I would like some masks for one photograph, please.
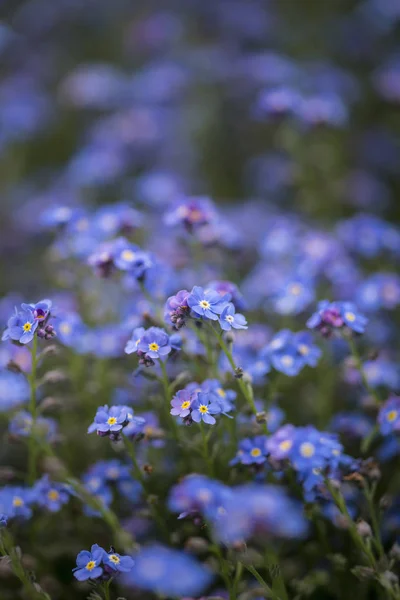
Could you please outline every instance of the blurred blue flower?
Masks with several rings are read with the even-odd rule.
[[[210,570],[187,553],[161,546],[149,546],[141,550],[135,557],[135,563],[131,571],[124,579],[125,583],[143,590],[148,590],[160,595],[174,597],[191,596],[198,597],[212,582],[213,576]]]

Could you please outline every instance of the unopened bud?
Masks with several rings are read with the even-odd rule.
[[[264,411],[260,412],[259,411],[256,415],[256,419],[257,423],[262,424],[267,422],[267,413]]]
[[[208,552],[209,548],[209,542],[204,538],[197,536],[193,536],[188,539],[185,544],[185,550],[194,554],[199,554],[197,555],[203,554]]]
[[[379,501],[379,508],[382,510],[386,510],[392,506],[393,500],[391,496],[387,494],[386,494],[382,496]]]
[[[240,379],[243,377],[244,372],[242,368],[241,367],[237,367],[235,370],[235,378]]]
[[[228,345],[229,344],[233,344],[235,340],[235,336],[233,332],[227,332],[225,335],[225,339]]]
[[[145,464],[143,467],[143,471],[148,474],[150,474],[152,473],[154,469],[152,465],[148,464]]]
[[[357,530],[359,534],[360,535],[365,538],[373,536],[372,535],[372,531],[370,525],[366,522],[367,521],[361,520],[356,523]]]
[[[372,579],[375,577],[375,573],[373,569],[359,565],[350,570],[360,581],[367,581]]]

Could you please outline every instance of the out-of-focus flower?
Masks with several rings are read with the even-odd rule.
[[[124,582],[129,585],[161,595],[173,597],[192,596],[197,597],[211,584],[213,577],[211,571],[185,552],[161,546],[149,546],[141,550],[135,557],[135,563],[129,574],[124,577]]]
[[[307,322],[307,326],[311,329],[318,329],[324,337],[329,337],[334,330],[340,330],[345,328],[359,334],[363,333],[368,319],[358,311],[357,307],[352,302],[331,302],[324,300],[319,303],[317,307],[317,312],[314,313]]]
[[[400,397],[396,396],[392,396],[386,401],[379,411],[378,420],[380,431],[383,435],[388,435],[392,433],[400,431]]]

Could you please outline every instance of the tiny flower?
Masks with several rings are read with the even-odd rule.
[[[392,396],[384,403],[379,412],[378,418],[378,422],[380,430],[383,435],[388,435],[392,433],[400,432],[400,397],[396,396]]]
[[[184,418],[190,414],[191,410],[191,405],[194,399],[194,396],[188,390],[184,389],[177,392],[171,402],[172,409],[170,410],[171,415],[178,416]]]
[[[127,271],[139,281],[143,280],[149,268],[153,266],[153,261],[149,253],[143,251],[138,247],[127,242],[125,244],[121,244],[119,248],[114,253],[114,263],[117,268],[123,271]]]
[[[210,394],[206,393],[199,393],[196,399],[193,404],[191,416],[193,420],[198,423],[203,421],[208,424],[212,425],[216,423],[215,419],[212,415],[221,413],[221,407],[214,399]]]
[[[84,581],[88,579],[98,579],[103,573],[103,568],[100,566],[106,555],[105,550],[96,544],[91,546],[91,551],[82,551],[77,555],[76,562],[77,567],[73,569],[74,577],[79,581]]]
[[[267,436],[257,436],[253,438],[246,438],[239,443],[239,449],[235,458],[229,463],[232,465],[239,463],[246,465],[256,464],[257,465],[265,463],[267,458],[267,449],[266,444],[267,440]]]
[[[127,354],[131,354],[138,351],[138,345],[140,341],[146,330],[142,327],[138,327],[140,328],[135,328],[132,334],[131,338],[127,343],[125,349],[125,353]]]
[[[168,334],[162,329],[157,327],[152,327],[145,331],[145,332],[139,341],[137,346],[138,352],[139,352],[152,359],[159,359],[165,356],[171,352],[171,347]]]
[[[223,296],[212,290],[204,290],[200,286],[195,286],[187,299],[187,303],[192,310],[196,317],[204,317],[204,318],[216,321],[230,299],[230,293]]]
[[[0,529],[6,527],[7,527],[8,522],[8,518],[5,514],[1,513],[0,514]]]
[[[46,475],[36,483],[34,488],[36,495],[38,504],[52,512],[58,512],[62,507],[62,506],[68,502],[70,495],[67,486],[62,484],[50,481],[48,476]]]
[[[165,306],[164,313],[164,317],[165,321],[173,326],[177,330],[184,326],[186,320],[189,315],[190,309],[187,303],[187,300],[189,296],[189,292],[186,290],[180,290],[177,294],[168,298]]]
[[[30,307],[24,310],[19,312],[16,310],[14,315],[9,319],[7,328],[3,334],[2,341],[9,339],[20,342],[22,344],[27,344],[31,342],[38,327],[39,323],[35,316],[33,311]]]
[[[235,308],[233,303],[228,303],[223,310],[220,315],[219,320],[220,325],[223,330],[228,331],[232,329],[247,329],[247,322],[244,316],[239,313],[235,313]]]
[[[124,406],[113,406],[109,408],[106,404],[98,409],[93,423],[88,427],[88,434],[97,431],[97,435],[104,436],[119,433],[128,422],[128,417],[126,409]]]
[[[34,317],[37,321],[42,322],[46,320],[50,314],[50,311],[52,307],[52,301],[48,299],[45,299],[40,301],[35,304],[22,304],[21,307],[23,311],[30,310],[33,312]]]
[[[361,314],[353,303],[349,302],[331,302],[324,300],[319,303],[316,311],[307,322],[307,327],[311,329],[318,329],[324,337],[329,337],[334,330],[339,330],[345,328],[359,334],[363,333],[368,319]]]
[[[134,563],[133,559],[129,556],[121,556],[119,553],[112,552],[105,555],[103,559],[105,567],[110,567],[114,571],[122,572],[126,573],[130,571],[133,567]]]

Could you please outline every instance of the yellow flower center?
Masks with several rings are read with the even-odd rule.
[[[200,221],[202,218],[202,213],[198,209],[194,209],[190,211],[190,218],[193,222]]]
[[[48,496],[49,500],[53,501],[57,501],[59,498],[59,494],[57,490],[56,490],[53,489],[48,492]]]
[[[301,293],[303,288],[302,287],[300,284],[293,284],[290,288],[290,293],[295,296],[299,296]]]
[[[132,250],[126,249],[121,254],[121,258],[126,261],[128,262],[132,262],[135,258],[135,254]]]
[[[287,367],[289,367],[293,365],[294,361],[293,357],[292,357],[288,355],[284,355],[281,360],[283,365]]]
[[[308,442],[304,442],[300,447],[300,453],[303,457],[308,458],[312,457],[315,453],[315,449],[314,445]]]
[[[261,450],[258,448],[253,448],[250,453],[252,457],[256,458],[260,456],[261,454]]]
[[[158,351],[159,347],[159,345],[155,342],[149,344],[149,350],[154,351]]]
[[[190,401],[185,401],[181,404],[181,408],[184,409],[185,409],[189,408],[190,404]]]
[[[226,396],[226,392],[221,388],[219,388],[218,387],[217,392],[220,397],[225,398]]]
[[[351,321],[349,322],[354,322],[356,318],[356,316],[351,312],[346,312],[345,315],[346,320]]]
[[[86,567],[85,567],[88,571],[92,571],[96,566],[96,562],[94,561],[89,561],[86,565]]]
[[[120,560],[119,556],[118,556],[114,554],[110,555],[109,556],[110,561],[114,563],[115,564],[119,564]]]
[[[204,309],[210,309],[210,305],[211,306],[209,302],[205,300],[201,300],[199,304],[200,304],[200,306]]]
[[[28,322],[24,324],[23,327],[24,332],[30,332],[32,328],[32,324]]]
[[[24,502],[22,498],[18,496],[15,496],[13,499],[13,506],[16,507],[20,507],[24,505]]]
[[[308,346],[304,344],[300,344],[298,348],[299,352],[304,356],[308,354],[309,352],[309,348]]]
[[[389,422],[392,422],[397,418],[398,412],[399,411],[393,410],[389,412],[386,417]]]
[[[107,424],[111,425],[115,425],[117,422],[117,418],[115,417],[109,417],[107,421]]]
[[[199,408],[199,412],[203,414],[206,414],[208,411],[208,407],[204,405],[201,405]]]
[[[290,440],[284,440],[279,444],[279,448],[284,451],[285,451],[289,450],[292,446],[292,441]]]
[[[62,333],[64,334],[68,334],[70,333],[72,328],[71,327],[69,323],[62,323],[59,328]]]

